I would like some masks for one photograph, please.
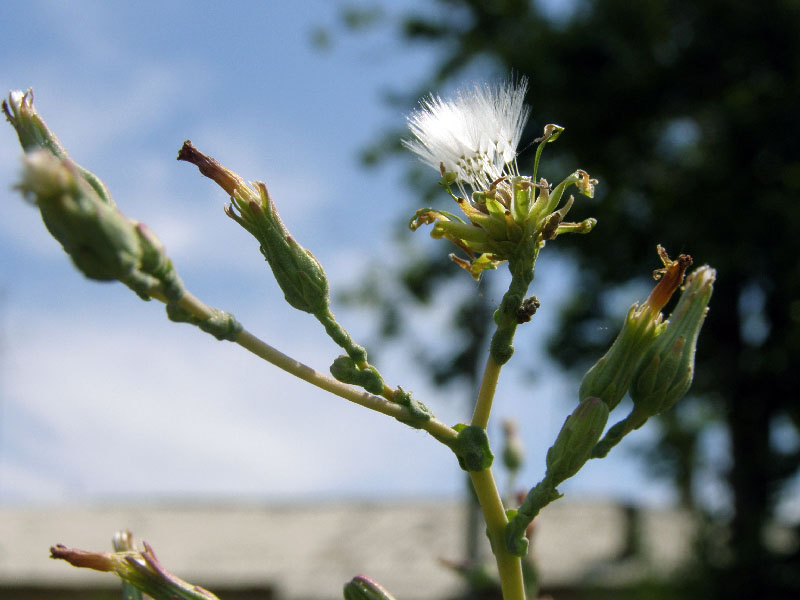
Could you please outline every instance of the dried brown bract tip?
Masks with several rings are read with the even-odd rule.
[[[223,166],[215,159],[202,153],[194,146],[190,140],[186,140],[179,151],[177,160],[185,161],[195,165],[203,175],[213,180],[228,193],[228,195],[233,196],[236,190],[245,186],[246,182],[236,174]]]
[[[92,552],[68,547],[62,544],[58,544],[50,548],[51,558],[64,560],[75,567],[86,568],[106,572],[114,570],[115,563],[111,554],[106,552]]]

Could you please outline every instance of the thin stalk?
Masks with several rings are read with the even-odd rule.
[[[505,543],[505,529],[508,521],[502,499],[490,468],[480,471],[470,471],[469,474],[485,519],[493,553],[496,561],[504,600],[525,600],[525,591],[520,558],[509,553]],[[485,368],[472,418],[471,424],[486,429],[489,421],[493,400],[502,367],[490,353]]]
[[[497,327],[492,337],[489,353],[474,410],[471,424],[487,429],[493,400],[502,367],[510,358],[513,353],[513,339],[518,323],[518,313],[534,275],[533,265],[538,251],[536,244],[532,242],[521,249],[521,259],[512,259],[508,265],[512,275],[512,279],[499,307]]]
[[[242,330],[237,338],[236,343],[261,358],[287,372],[319,388],[357,404],[392,417],[408,420],[412,420],[413,416],[407,408],[387,400],[352,387],[317,371],[310,367],[284,354],[261,340],[246,330]],[[454,440],[457,434],[452,428],[434,418],[420,423],[420,427],[440,441]]]
[[[245,329],[238,334],[235,343],[264,360],[289,373],[317,387],[361,406],[403,421],[414,421],[414,416],[408,408],[350,386],[319,372],[281,352],[260,339]],[[454,429],[434,418],[420,422],[419,427],[444,444],[456,439],[457,434]],[[198,318],[205,319],[211,318],[213,314],[210,308],[191,293],[186,292],[179,302],[180,306]],[[150,295],[163,301],[156,293]]]
[[[471,424],[485,429],[487,428],[493,401],[502,365],[498,364],[490,354],[487,361],[472,418]]]
[[[525,600],[525,590],[522,569],[521,558],[509,553],[504,540],[505,528],[508,522],[500,494],[490,469],[486,469],[482,471],[469,471],[470,477],[484,515],[493,553],[494,553],[500,579],[503,600]]]

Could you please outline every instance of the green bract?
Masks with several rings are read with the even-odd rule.
[[[287,302],[296,309],[313,314],[326,310],[329,304],[328,291],[328,281],[323,268],[311,252],[302,247],[289,233],[285,227],[263,182],[257,182],[254,187],[246,186],[237,188],[232,196],[232,205],[226,209],[226,213],[246,229],[259,241],[261,251],[269,264]]]
[[[598,398],[587,398],[581,402],[572,414],[568,416],[553,446],[548,450],[546,459],[547,467],[546,477],[551,480],[554,486],[558,484],[577,473],[590,457],[593,448],[600,438],[607,422],[609,411],[608,406]]]
[[[533,244],[537,249],[562,233],[589,233],[597,221],[591,218],[579,223],[569,223],[562,221],[575,201],[571,195],[561,208],[557,208],[567,187],[574,185],[588,195],[593,194],[593,182],[584,171],[577,171],[552,190],[545,179],[535,185],[528,176],[506,176],[492,183],[487,190],[473,193],[471,202],[452,193],[447,172],[440,182],[460,207],[467,220],[447,211],[430,208],[419,209],[408,225],[413,231],[425,224],[432,224],[431,237],[448,239],[465,252],[470,260],[451,255],[452,259],[477,280],[486,269],[495,269],[502,263],[513,259],[519,255],[521,246]]]
[[[627,392],[635,367],[639,362],[644,351],[652,344],[663,329],[661,314],[656,311],[655,316],[648,305],[641,306],[635,305],[629,310],[620,332],[609,350],[584,376],[579,391],[579,398],[583,400],[590,397],[600,398],[611,410],[616,407]]]
[[[703,266],[693,272],[687,280],[685,288],[677,305],[670,317],[664,332],[648,351],[638,366],[631,385],[630,394],[634,404],[634,414],[645,419],[667,410],[688,391],[693,378],[694,358],[698,335],[706,316],[716,274],[709,266]]]

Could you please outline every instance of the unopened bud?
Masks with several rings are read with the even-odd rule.
[[[503,421],[504,441],[504,446],[502,452],[503,463],[508,470],[515,473],[521,467],[524,457],[524,450],[521,439],[519,434],[518,425],[514,420],[508,419]]]
[[[344,383],[360,386],[372,394],[379,395],[383,393],[385,384],[377,370],[372,368],[359,369],[351,357],[347,356],[339,356],[330,367],[330,371],[334,378]]]
[[[458,433],[457,437],[449,442],[450,447],[456,455],[460,467],[466,471],[481,471],[491,467],[494,457],[491,450],[487,433],[485,429],[476,425],[457,424],[452,428]]]
[[[547,470],[546,478],[550,479],[554,486],[576,474],[591,456],[591,451],[600,438],[607,422],[609,411],[608,407],[601,399],[591,397],[582,401],[574,411],[566,420],[553,446],[548,450],[546,458]]]
[[[119,280],[127,285],[143,298],[148,299],[156,290],[171,299],[181,298],[183,287],[157,238],[144,225],[126,217],[114,206],[104,201],[93,186],[82,177],[68,158],[60,159],[44,150],[36,150],[24,157],[24,168],[18,188],[37,205],[47,228],[70,256],[76,267],[88,278],[101,281]]]
[[[688,391],[693,379],[694,359],[698,335],[706,316],[716,274],[713,268],[704,265],[689,276],[676,308],[670,316],[663,333],[647,352],[636,369],[630,389],[630,394],[634,404],[634,413],[638,420],[645,419],[667,410]]]
[[[68,155],[56,136],[48,127],[36,110],[33,103],[33,90],[29,88],[28,92],[16,91],[11,91],[7,100],[2,101],[2,111],[17,133],[21,146],[26,153],[31,153],[38,149],[45,151],[58,159],[67,159]],[[76,163],[71,162],[72,168],[75,173],[92,187],[102,201],[113,206],[114,203],[108,190],[99,178]]]
[[[607,353],[594,364],[584,376],[579,391],[579,400],[591,397],[599,398],[612,410],[617,406],[628,390],[636,367],[644,353],[656,339],[663,329],[662,317],[658,311],[654,312],[646,304],[640,307],[635,303],[628,312],[620,332]]]
[[[239,176],[199,151],[187,140],[178,154],[178,158],[196,165],[202,174],[212,179],[231,196],[231,205],[226,208],[226,214],[238,223],[258,240],[262,254],[266,259],[288,303],[296,309],[314,314],[327,312],[329,304],[328,280],[321,265],[311,252],[302,247],[289,233],[282,221],[264,183],[256,182],[254,186],[249,185]]]
[[[374,580],[364,575],[358,575],[344,585],[343,594],[345,600],[395,600],[393,596],[382,586]]]
[[[60,158],[65,158],[67,154],[55,135],[49,129],[34,107],[33,102],[33,89],[28,89],[26,93],[16,89],[10,92],[7,100],[2,101],[2,109],[7,119],[16,130],[21,146],[26,152],[40,148],[46,148],[54,155]]]
[[[397,417],[399,421],[410,426],[417,428],[421,427],[421,424],[429,420],[434,417],[433,412],[422,402],[413,398],[411,393],[398,386],[391,397],[393,401],[409,409],[411,415],[411,419]]]

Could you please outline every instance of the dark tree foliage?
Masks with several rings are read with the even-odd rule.
[[[711,424],[724,426],[730,443],[730,464],[725,474],[732,507],[722,553],[704,553],[709,598],[777,598],[800,592],[800,556],[796,539],[790,547],[774,548],[766,542],[765,528],[773,517],[777,499],[800,470],[800,114],[800,2],[793,0],[749,2],[722,0],[577,0],[570,12],[557,19],[548,18],[535,3],[522,0],[439,0],[423,13],[407,16],[401,27],[407,40],[435,45],[441,57],[427,84],[458,83],[469,66],[494,64],[496,72],[529,76],[533,117],[527,133],[530,140],[550,121],[568,128],[551,150],[564,169],[543,169],[559,174],[579,166],[600,180],[597,202],[577,201],[570,220],[596,216],[599,224],[589,236],[558,245],[580,268],[580,286],[562,311],[562,322],[548,348],[565,367],[599,355],[610,340],[580,334],[607,322],[610,334],[618,327],[605,312],[604,292],[653,269],[655,244],[662,243],[671,253],[690,252],[698,264],[709,263],[719,271],[711,311],[700,340],[694,389],[670,416],[660,419],[661,443],[650,453],[673,478],[686,505],[695,502],[692,485],[698,436]],[[433,266],[412,269],[411,289],[422,295],[431,293]]]

